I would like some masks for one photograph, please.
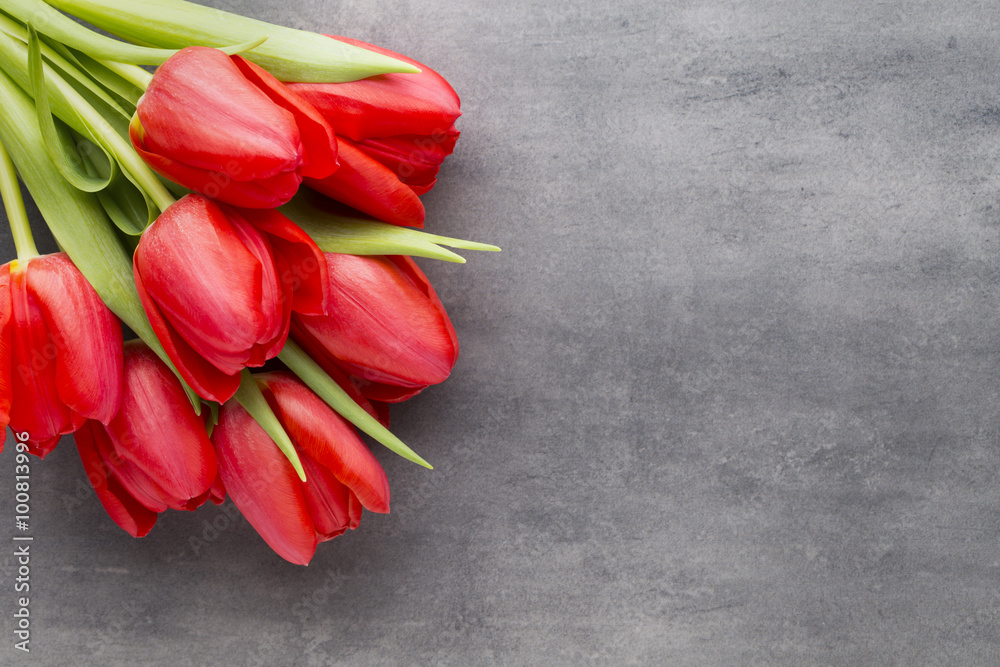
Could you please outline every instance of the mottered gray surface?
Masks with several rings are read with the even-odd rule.
[[[364,516],[360,530],[321,546],[308,569],[289,565],[273,554],[229,505],[164,515],[149,537],[134,541],[112,523],[89,490],[71,440],[32,468],[31,654],[13,651],[13,547],[0,560],[0,663],[51,665],[735,665],[980,665],[1000,663],[1000,407],[998,403],[1000,240],[1000,11],[992,2],[633,1],[621,2],[216,1],[212,4],[298,27],[350,35],[401,51],[441,71],[463,97],[462,138],[426,203],[428,231],[500,244],[504,253],[472,255],[465,266],[423,263],[453,318],[463,350],[451,380],[394,410],[394,431],[438,467],[431,473],[377,448],[392,485],[392,514]],[[0,525],[13,536],[13,453],[10,441],[0,459]]]

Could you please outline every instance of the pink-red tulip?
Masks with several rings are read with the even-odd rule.
[[[221,487],[215,484],[218,476],[215,454],[201,418],[196,415],[179,381],[164,363],[146,345],[132,341],[124,347],[124,391],[120,410],[106,426],[90,419],[75,435],[78,450],[88,476],[103,506],[117,524],[136,538],[146,535],[154,524],[158,513],[167,509],[194,510],[210,497],[215,503],[221,502]]]
[[[295,194],[303,177],[324,178],[337,170],[336,142],[332,129],[315,110],[263,69],[238,56],[231,57],[216,49],[190,46],[178,52],[158,68],[140,101],[129,132],[134,147],[150,166],[164,176],[191,189],[224,202],[248,208],[271,208],[285,203]]]
[[[454,329],[441,303],[426,277],[408,256],[367,257],[327,253],[330,300],[327,315],[294,314],[292,320],[292,337],[324,368],[339,367],[354,380],[363,395],[375,401],[397,402],[407,399],[430,385],[440,383],[448,377],[457,359],[459,349]]]
[[[290,562],[305,565],[311,560],[318,543],[332,538],[358,526],[363,508],[380,513],[389,512],[390,493],[385,473],[353,428],[296,378],[288,373],[268,373],[257,377],[265,397],[289,435],[301,460],[307,479],[302,483],[286,458],[256,421],[238,403],[231,401],[223,406],[212,439],[218,458],[220,475],[230,498],[274,551]]]
[[[434,187],[440,165],[453,150],[459,134],[453,123],[461,115],[459,98],[444,78],[426,66],[389,50],[348,38],[333,37],[343,42],[402,60],[421,68],[420,74],[386,74],[348,83],[291,83],[288,88],[312,105],[329,123],[338,134],[340,169],[325,178],[310,177],[305,180],[309,186],[335,199],[386,222],[419,227],[424,223],[424,208],[418,197]]]
[[[44,458],[55,446],[61,435],[75,432],[88,418],[107,423],[119,409],[122,392],[122,333],[120,324],[65,253],[58,253],[25,260],[16,260],[0,267],[0,421],[4,427],[9,423],[14,431],[29,433],[29,451]]]
[[[280,351],[286,341],[291,310],[314,314],[325,313],[327,298],[327,270],[325,258],[316,245],[300,228],[276,211],[241,209],[220,205],[200,195],[188,195],[166,209],[142,236],[134,257],[134,273],[137,290],[156,334],[184,380],[202,397],[223,403],[237,390],[241,368],[261,365]]]

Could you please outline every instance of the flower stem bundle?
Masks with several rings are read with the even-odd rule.
[[[308,564],[318,544],[359,526],[362,510],[389,512],[389,482],[355,428],[416,464],[432,466],[389,431],[389,407],[447,379],[458,356],[457,337],[443,305],[411,256],[465,262],[453,249],[496,251],[497,247],[423,232],[426,213],[419,197],[434,187],[438,171],[458,139],[459,98],[441,76],[418,62],[364,42],[295,30],[176,0],[0,0],[0,188],[18,257],[0,268],[0,424],[28,434],[29,450],[42,458],[71,432],[88,476],[109,516],[132,536],[145,536],[166,509],[192,510],[209,500],[220,504],[228,494],[273,550],[292,563]],[[63,252],[40,256],[34,245],[17,181],[19,175]],[[122,39],[93,32],[74,16]]]

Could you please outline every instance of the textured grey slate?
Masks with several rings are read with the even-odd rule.
[[[337,665],[983,665],[1000,663],[1000,468],[998,415],[1000,192],[1000,17],[994,3],[729,1],[513,2],[216,1],[212,4],[298,27],[350,35],[401,51],[441,71],[463,97],[462,139],[427,202],[429,231],[498,243],[501,255],[470,255],[466,266],[423,263],[453,318],[463,349],[452,379],[393,411],[396,433],[438,466],[430,473],[378,449],[393,489],[393,514],[365,516],[360,530],[324,545],[307,569],[285,564],[235,514],[216,507],[165,515],[149,537],[134,541],[112,524],[89,491],[71,442],[33,467],[32,653],[13,652],[14,557],[0,558],[0,659],[4,664]],[[10,443],[0,460],[0,516],[14,517]]]

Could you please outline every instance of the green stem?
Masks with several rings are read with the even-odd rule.
[[[18,259],[23,261],[40,255],[35,245],[17,178],[16,169],[6,148],[0,142],[0,192],[14,241]]]
[[[325,209],[328,200],[302,187],[296,196],[279,210],[307,233],[324,252],[361,255],[406,255],[423,257],[465,264],[465,258],[441,246],[480,251],[501,251],[497,246],[440,236],[413,229],[362,218],[351,217]]]
[[[138,88],[145,91],[149,84],[153,75],[144,69],[135,65],[108,60],[98,60],[99,63]]]
[[[289,338],[278,358],[335,411],[358,428],[404,458],[430,469],[431,465],[407,446],[360,406],[312,359],[295,343]]]
[[[0,0],[0,9],[25,24],[33,24],[37,30],[70,47],[88,54],[92,57],[136,64],[159,65],[174,54],[175,50],[148,48],[119,41],[100,34],[83,26],[57,11],[41,0]]]
[[[221,46],[247,42],[266,34],[267,41],[242,55],[263,67],[281,81],[316,82],[345,82],[391,72],[419,72],[419,68],[396,59],[343,43],[320,34],[271,24],[235,14],[181,0],[49,0],[49,4],[111,33],[133,42],[168,48],[181,48],[192,45]]]
[[[267,433],[286,457],[295,470],[301,481],[306,482],[305,473],[298,455],[287,433],[265,399],[255,380],[247,369],[242,369],[240,385],[234,397]]]
[[[86,81],[88,77],[62,55],[47,44],[40,43],[41,54],[46,60],[55,65],[64,72],[73,73],[78,82]],[[29,29],[4,15],[0,13],[0,31],[15,39],[29,46]],[[97,95],[100,99],[128,117],[125,111],[113,101],[102,87],[93,82],[95,85],[87,87],[91,93]]]

